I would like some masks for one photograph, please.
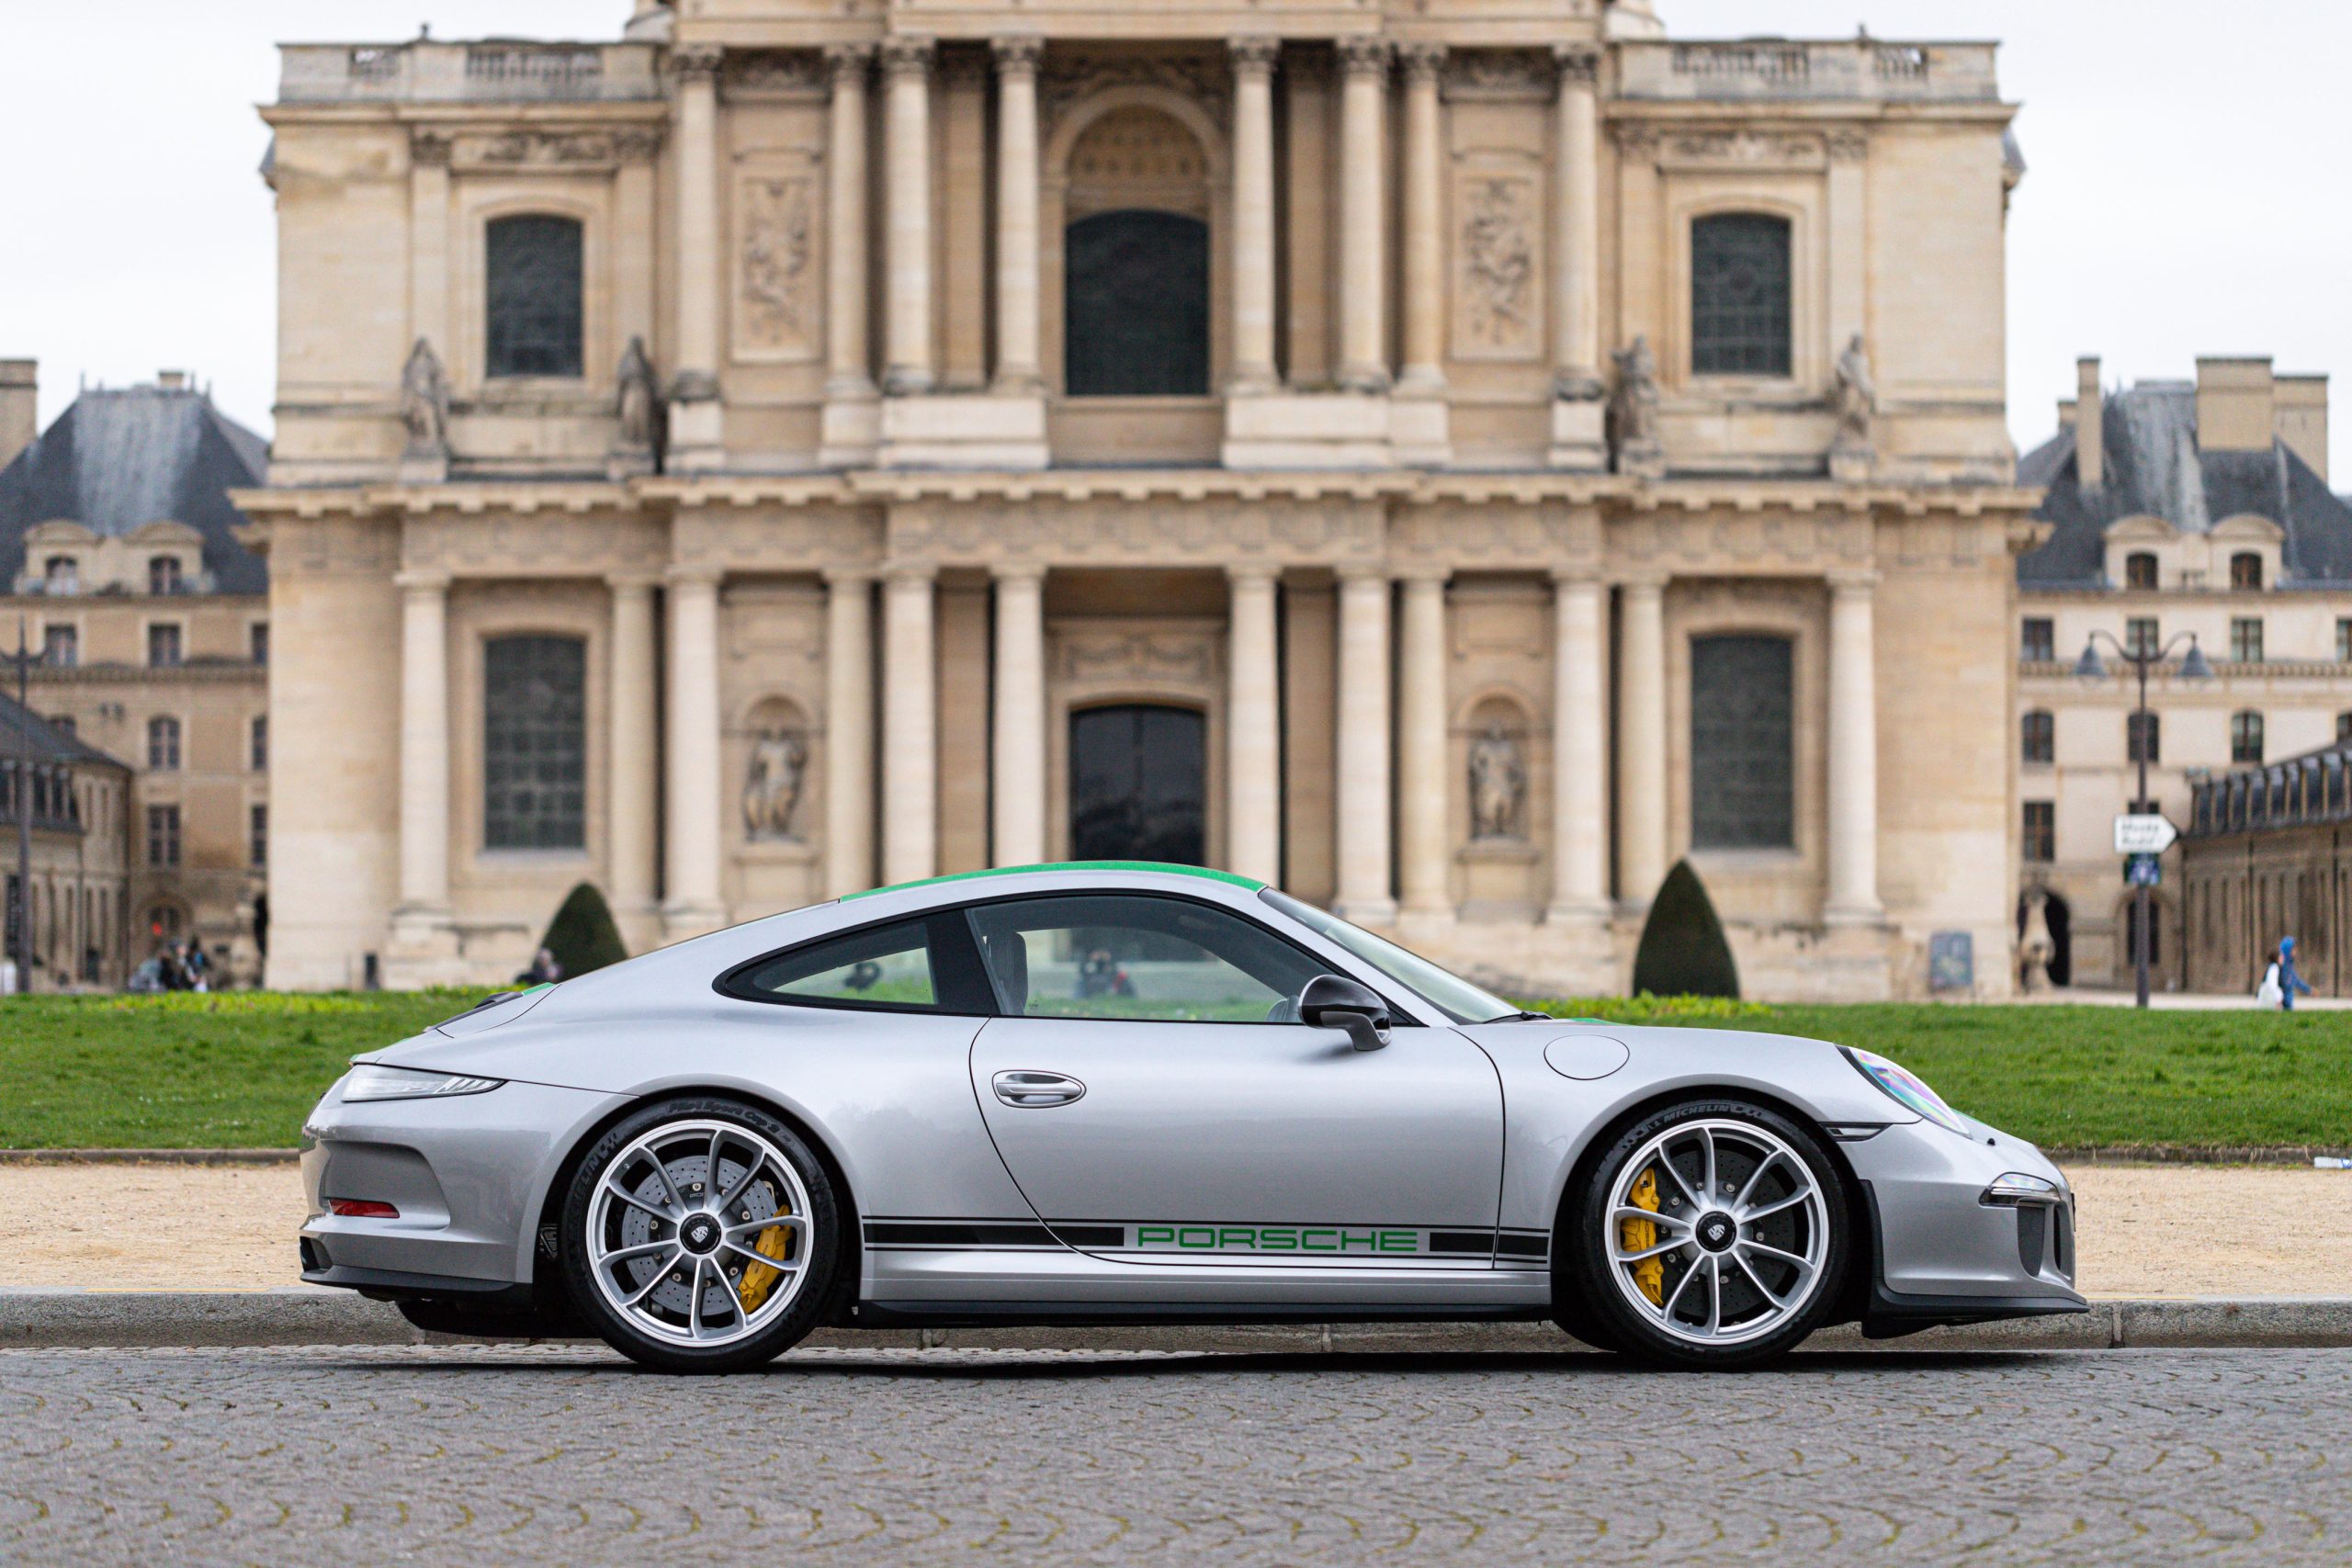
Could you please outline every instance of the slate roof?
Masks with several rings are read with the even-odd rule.
[[[18,703],[11,694],[0,693],[0,766],[15,765],[23,758],[28,732],[36,761],[57,763],[91,763],[128,772],[126,764],[50,723]],[[13,637],[7,650],[14,653]]]
[[[2253,513],[2284,527],[2282,587],[2352,586],[2352,507],[2284,443],[2274,439],[2269,451],[2204,451],[2197,445],[2195,385],[2189,381],[2142,381],[2103,398],[2104,484],[2087,492],[2078,485],[2075,432],[2064,429],[2018,459],[2018,483],[2047,492],[2036,516],[2054,525],[2048,543],[2018,558],[2016,573],[2022,586],[2053,588],[2104,586],[2105,528],[2124,516],[2152,514],[2188,532],[2203,532],[2231,516]]]
[[[0,474],[0,592],[23,568],[25,532],[40,523],[70,518],[103,536],[120,536],[160,519],[186,524],[202,535],[202,564],[221,593],[259,593],[266,591],[266,563],[237,542],[231,531],[248,520],[228,501],[227,491],[263,483],[268,458],[266,440],[225,417],[199,390],[149,387],[87,390]]]

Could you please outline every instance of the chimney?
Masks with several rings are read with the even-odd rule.
[[[31,444],[38,433],[37,415],[37,361],[32,359],[0,359],[0,468],[5,468]]]
[[[2327,376],[2324,374],[2279,376],[2275,380],[2276,435],[2324,480],[2328,478],[2327,457],[2328,441]]]
[[[164,369],[158,371],[158,385],[161,389],[175,392],[186,390],[188,385],[189,376],[186,370]]]
[[[2075,432],[2078,487],[2085,489],[2099,489],[2103,484],[2103,397],[2100,381],[2100,361],[2096,355],[2078,358],[2078,387],[2073,426]]]
[[[2199,356],[2197,360],[2197,438],[2203,451],[2269,451],[2277,431],[2275,383],[2269,356]]]
[[[2073,397],[2056,400],[2058,429],[2063,432],[2071,432],[2075,427],[2076,416],[2077,400]]]

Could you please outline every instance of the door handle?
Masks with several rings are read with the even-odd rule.
[[[1087,1087],[1076,1078],[1057,1073],[1030,1070],[1011,1070],[995,1073],[991,1083],[998,1100],[1014,1108],[1044,1108],[1071,1104],[1085,1095]]]

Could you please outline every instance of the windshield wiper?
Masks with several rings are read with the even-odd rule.
[[[1555,1022],[1565,1021],[1551,1014],[1525,1010],[1516,1010],[1510,1012],[1497,1016],[1482,1021],[1488,1023],[1527,1021]]]

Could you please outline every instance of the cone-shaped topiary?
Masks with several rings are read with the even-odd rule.
[[[582,882],[571,891],[555,915],[540,944],[551,953],[565,977],[572,977],[626,959],[628,955],[604,897],[593,885]]]
[[[1637,948],[1633,978],[1634,993],[1663,997],[1683,995],[1736,998],[1740,995],[1736,964],[1720,921],[1702,881],[1686,859],[1676,863],[1661,885],[1652,905]]]

